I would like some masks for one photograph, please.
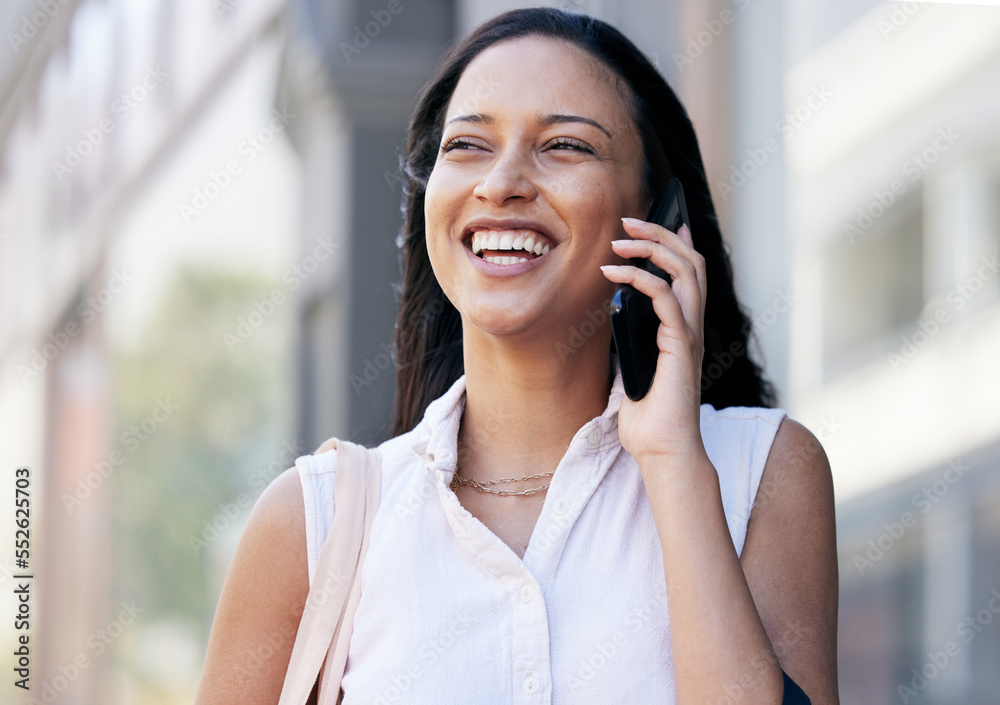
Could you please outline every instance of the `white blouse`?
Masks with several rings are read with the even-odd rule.
[[[362,590],[343,681],[344,705],[386,705],[412,703],[560,705],[676,702],[661,548],[638,465],[618,441],[617,414],[624,392],[616,358],[616,376],[605,412],[580,428],[556,469],[523,560],[460,504],[449,486],[455,467],[458,428],[465,402],[465,376],[429,406],[415,430],[382,443],[383,472],[380,505],[371,530],[369,551],[362,569]],[[768,454],[784,410],[735,406],[719,410],[704,403],[700,410],[701,430],[707,453],[718,472],[726,518],[737,553],[742,553],[749,516]],[[333,518],[336,452],[297,458],[305,502],[309,575],[312,580],[319,551]]]

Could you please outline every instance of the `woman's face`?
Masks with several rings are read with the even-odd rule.
[[[495,44],[478,55],[462,74],[446,112],[441,147],[427,185],[425,205],[427,244],[433,270],[445,294],[461,313],[464,323],[496,335],[522,334],[533,338],[566,339],[570,328],[588,317],[598,322],[605,320],[615,285],[604,277],[598,266],[623,261],[611,251],[610,240],[626,238],[620,217],[645,217],[644,203],[640,203],[642,156],[640,137],[609,69],[581,49],[551,38],[527,37]]]

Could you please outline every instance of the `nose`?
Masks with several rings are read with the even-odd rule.
[[[473,193],[475,197],[497,205],[502,205],[510,199],[534,200],[538,193],[534,178],[530,154],[524,151],[512,148],[503,151],[490,166],[480,182],[476,186]]]

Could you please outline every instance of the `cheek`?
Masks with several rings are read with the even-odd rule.
[[[622,208],[624,198],[629,194],[623,193],[621,179],[617,175],[603,171],[597,174],[583,174],[562,176],[551,180],[547,191],[554,203],[559,203],[571,207],[576,220],[585,220],[591,222],[616,219],[625,214],[617,212]]]
[[[587,246],[593,257],[600,257],[607,253],[603,251],[610,248],[610,240],[619,237],[623,237],[620,219],[625,213],[622,209],[621,199],[614,183],[608,179],[580,180],[564,180],[557,191],[551,192],[552,201],[572,230],[590,242]],[[598,246],[598,241],[604,243]]]
[[[434,275],[446,296],[454,305],[455,299],[452,283],[452,275],[457,264],[456,259],[457,251],[451,247],[450,239],[458,226],[458,220],[461,216],[463,199],[459,186],[455,184],[453,175],[448,174],[446,169],[436,168],[428,178],[424,201],[425,243],[428,258]]]
[[[448,214],[453,211],[452,207],[454,194],[442,181],[439,173],[436,169],[428,179],[424,202],[424,210],[425,228],[429,252],[433,253],[439,239],[447,236],[448,223],[447,218]]]
[[[453,218],[461,212],[459,206],[467,198],[470,188],[451,170],[446,167],[437,167],[430,174],[425,191],[424,213],[427,226],[447,227],[449,218]]]

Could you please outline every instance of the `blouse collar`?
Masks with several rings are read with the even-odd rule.
[[[464,412],[466,397],[466,379],[463,373],[444,394],[429,404],[419,425],[413,449],[426,462],[428,470],[443,469],[454,469],[457,459],[457,439],[460,423]],[[605,431],[617,425],[617,416],[624,394],[624,390],[619,362],[616,354],[612,353],[609,358],[614,377],[606,407],[599,419],[599,424]]]

